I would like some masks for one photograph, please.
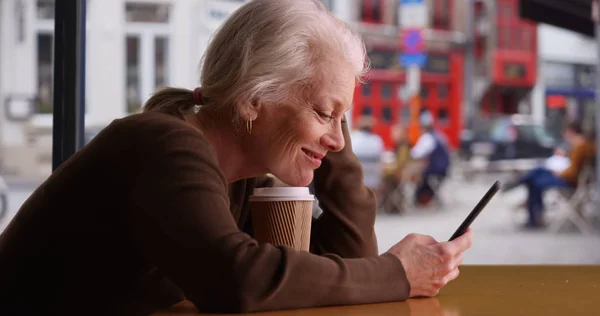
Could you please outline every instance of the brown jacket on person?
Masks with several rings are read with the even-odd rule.
[[[570,156],[570,166],[561,173],[560,177],[572,185],[576,185],[578,181],[578,178],[581,172],[584,168],[586,164],[592,163],[596,153],[595,144],[588,140],[586,140],[572,149]]]
[[[256,185],[270,185],[266,179],[247,179],[228,184],[209,142],[201,133],[179,117],[162,113],[143,113],[116,120],[95,137],[90,143],[60,166],[26,201],[0,237],[0,315],[146,315],[187,298],[202,312],[243,312],[406,300],[410,289],[401,261],[389,254],[378,255],[374,224],[376,211],[373,193],[362,185],[362,173],[359,161],[352,153],[347,127],[343,125],[347,147],[340,152],[328,154],[315,174],[315,193],[324,212],[312,225],[311,253],[256,242],[252,237],[247,198]]]

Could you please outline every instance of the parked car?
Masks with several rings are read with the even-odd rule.
[[[484,155],[491,161],[517,159],[537,159],[546,158],[552,155],[559,142],[546,131],[543,125],[534,122],[530,117],[521,115],[512,115],[507,117],[496,118],[491,120],[482,120],[476,123],[469,129],[464,130],[461,136],[461,141],[459,152],[463,159],[469,159],[476,155]]]

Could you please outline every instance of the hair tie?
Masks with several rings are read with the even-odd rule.
[[[202,98],[203,100],[201,88],[199,87],[198,87],[193,90],[193,99],[194,105],[203,105]]]

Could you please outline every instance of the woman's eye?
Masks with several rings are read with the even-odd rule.
[[[332,120],[333,118],[333,116],[327,113],[322,112],[318,112],[319,116],[324,119],[327,120]]]

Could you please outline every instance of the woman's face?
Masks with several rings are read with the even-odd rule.
[[[355,85],[354,74],[350,71],[342,69],[330,72],[311,88],[307,88],[299,100],[292,100],[280,105],[266,105],[261,107],[256,119],[253,123],[253,147],[255,163],[263,164],[263,168],[274,175],[282,181],[293,186],[307,186],[312,182],[314,170],[320,167],[322,159],[330,151],[341,151],[345,145],[341,127],[345,112],[350,109]]]

